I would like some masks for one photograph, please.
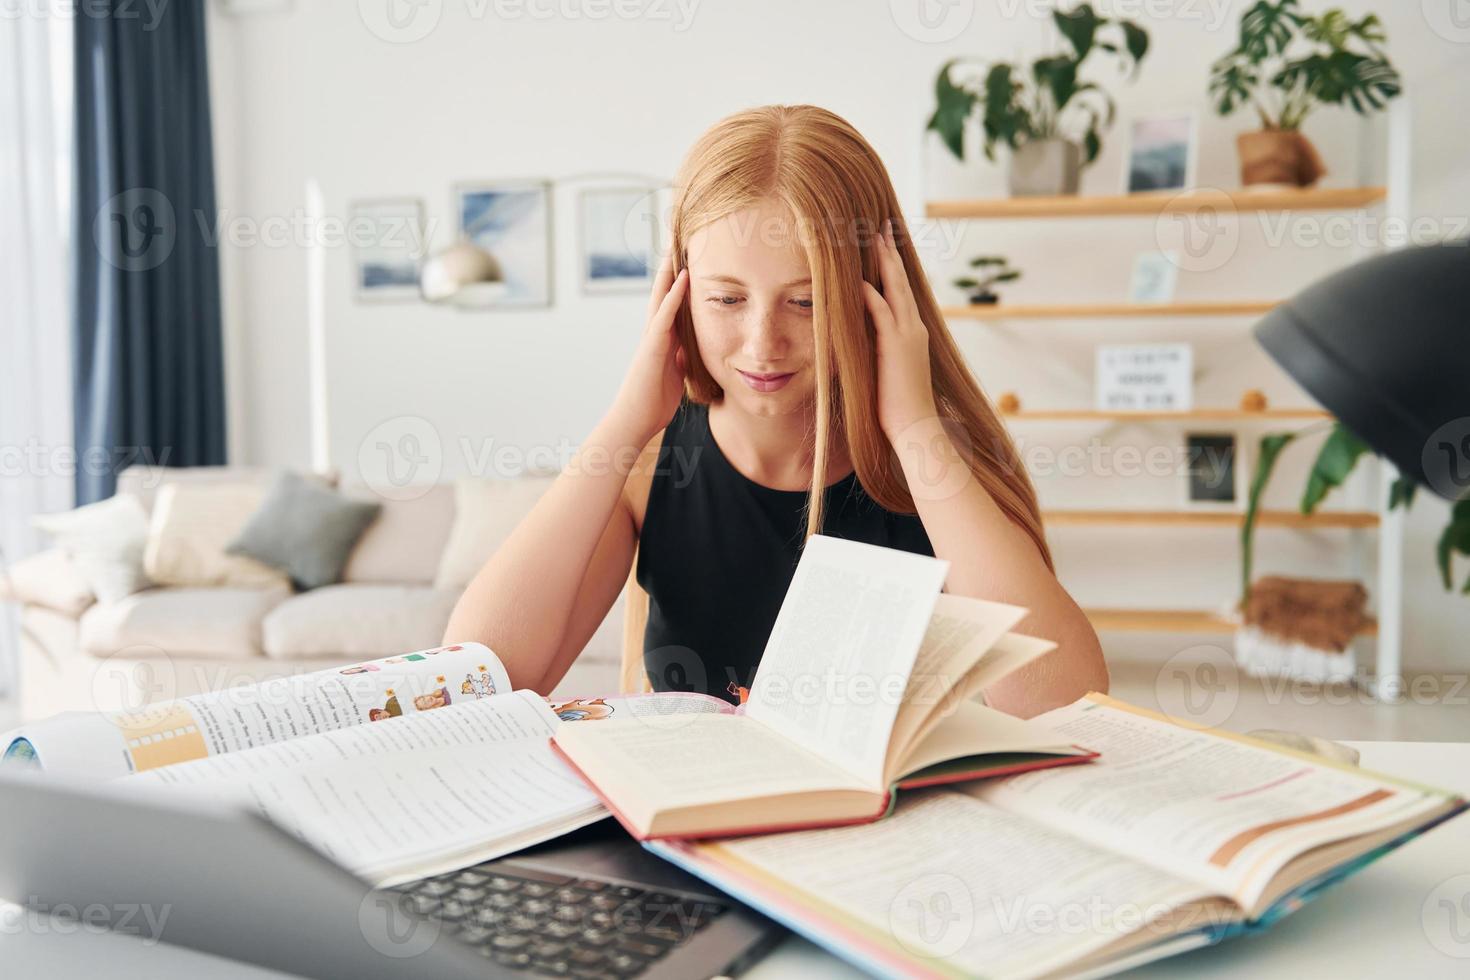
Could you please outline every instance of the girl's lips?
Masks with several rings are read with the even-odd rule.
[[[752,389],[761,392],[773,392],[785,386],[794,375],[790,373],[754,373],[738,371],[742,378]]]

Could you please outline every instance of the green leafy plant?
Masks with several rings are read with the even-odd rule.
[[[1363,455],[1372,453],[1371,448],[1341,423],[1334,422],[1309,473],[1300,504],[1301,514],[1312,514],[1330,491],[1342,485]],[[1249,596],[1253,563],[1253,535],[1261,497],[1282,451],[1294,440],[1320,429],[1313,427],[1300,432],[1268,434],[1262,437],[1250,487],[1241,535],[1242,551],[1242,603]],[[1436,559],[1446,591],[1453,588],[1452,560],[1455,553],[1470,557],[1470,497],[1453,505],[1450,520],[1437,542]],[[1411,506],[1417,489],[1417,482],[1401,475],[1389,487],[1388,509]],[[1470,577],[1461,588],[1463,594],[1470,594]]]
[[[1382,48],[1387,39],[1378,16],[1369,14],[1356,21],[1336,7],[1314,16],[1302,12],[1296,0],[1259,0],[1242,15],[1239,46],[1212,64],[1209,89],[1220,115],[1227,116],[1247,105],[1255,110],[1264,129],[1298,131],[1306,117],[1319,105],[1349,105],[1362,116],[1381,109],[1401,92],[1400,77]]]
[[[965,290],[973,297],[993,294],[991,287],[999,283],[1012,282],[1021,278],[1022,273],[1018,270],[1010,268],[1008,259],[1001,256],[979,256],[972,259],[969,264],[971,268],[993,270],[979,277],[971,276],[960,277],[953,280],[955,286]]]
[[[1116,108],[1113,100],[1097,83],[1080,79],[1081,67],[1095,51],[1108,52],[1117,60],[1121,71],[1135,70],[1149,49],[1149,33],[1132,21],[1098,16],[1091,4],[1084,2],[1068,10],[1054,10],[1052,17],[1068,49],[1036,60],[1029,67],[970,58],[954,58],[941,67],[935,83],[937,106],[926,128],[936,132],[957,159],[964,160],[963,135],[966,124],[978,106],[984,134],[984,153],[993,161],[996,145],[1003,143],[1015,150],[1030,140],[1063,139],[1083,146],[1086,163],[1094,161],[1101,150],[1101,135],[1113,122]],[[956,82],[953,70],[962,65],[979,70]]]

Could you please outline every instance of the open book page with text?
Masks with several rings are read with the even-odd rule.
[[[1027,773],[991,783],[967,785],[962,791],[994,805],[1194,881],[1253,910],[1286,863],[1316,847],[1425,816],[1446,804],[1446,796],[1292,753],[1277,751],[1234,736],[1183,727],[1098,694],[1036,718],[1063,737],[1101,753],[1090,765]]]
[[[759,800],[762,813],[775,813],[774,796],[831,792],[860,794],[858,804],[866,815],[877,816],[884,802],[881,794],[875,795],[856,776],[748,718],[731,714],[696,714],[678,718],[652,718],[585,726],[566,726],[558,730],[555,741],[573,764],[591,777],[637,834],[679,834],[686,823],[702,833],[730,826],[707,812],[711,807],[746,800]],[[765,822],[747,815],[733,825]],[[808,822],[820,816],[808,813]]]
[[[6,746],[21,738],[29,742],[41,770],[104,779],[295,739],[307,735],[417,714],[510,691],[509,677],[496,657],[483,644],[467,643],[433,648],[376,660],[231,687],[156,704],[126,713],[69,713],[22,726],[5,736]]]
[[[779,896],[797,892],[803,909],[894,949],[898,957],[931,969],[944,966],[967,975],[993,977],[1042,977],[1164,920],[1186,905],[1209,896],[1206,888],[959,793],[937,788],[905,795],[890,818],[873,824],[667,846],[717,860]],[[1142,940],[1151,941],[1166,935],[1162,926]]]
[[[951,693],[1004,635],[1028,612],[1022,607],[942,593],[937,599],[914,663],[892,731],[885,759],[885,776],[891,781],[896,760],[911,746],[928,720],[951,710],[955,703]]]
[[[1034,721],[1017,718],[973,701],[964,701],[959,703],[905,755],[901,769],[893,774],[894,782],[938,764],[979,754],[996,755],[1047,753],[1062,756],[1090,757],[1091,753],[1068,743],[1049,728]]]
[[[815,534],[808,541],[765,648],[745,708],[745,716],[766,725],[788,739],[853,773],[875,792],[884,790],[884,764],[889,742],[908,681],[948,569],[946,561]]]
[[[544,700],[532,692],[520,691],[381,724],[342,729],[176,765],[129,777],[126,782],[144,792],[198,792],[243,803],[369,880],[427,874],[434,867],[454,868],[510,851],[566,831],[606,815],[597,798],[550,748],[548,737],[561,722]]]

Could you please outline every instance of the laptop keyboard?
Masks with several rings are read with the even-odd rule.
[[[415,882],[398,888],[408,912],[439,922],[440,929],[502,967],[553,977],[635,977],[724,912],[725,905],[690,895],[645,890],[634,886],[565,876],[519,867],[511,871],[492,863]]]

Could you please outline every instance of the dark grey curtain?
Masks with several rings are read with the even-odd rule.
[[[121,0],[93,0],[74,17],[76,125],[73,252],[75,264],[73,342],[78,506],[113,494],[118,469],[140,462],[173,466],[215,464],[225,462],[225,403],[216,242],[201,229],[216,229],[204,0],[175,0],[158,6]]]

